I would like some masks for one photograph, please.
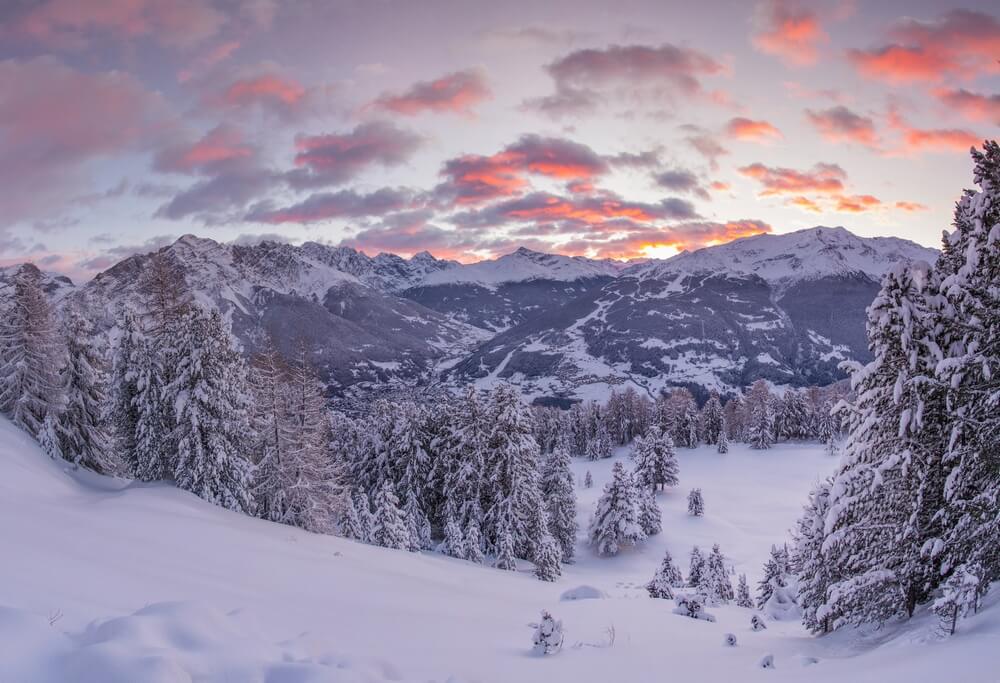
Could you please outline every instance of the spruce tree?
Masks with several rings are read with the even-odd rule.
[[[138,369],[145,347],[142,333],[137,317],[131,310],[126,308],[121,313],[118,324],[120,331],[117,343],[113,350],[112,376],[109,415],[114,448],[120,458],[124,475],[134,477],[138,474],[142,457],[139,451],[138,434],[140,417],[139,398],[146,388],[140,386]]]
[[[465,540],[463,536],[462,531],[455,519],[452,517],[446,521],[444,532],[444,540],[441,547],[442,552],[448,556],[461,559],[465,559],[467,555]]]
[[[745,574],[740,574],[739,577],[736,593],[736,606],[744,608],[753,608],[754,606],[751,597],[747,579]]]
[[[724,454],[728,453],[729,449],[729,439],[727,435],[727,431],[724,424],[723,429],[720,431],[717,443],[717,452],[720,454]]]
[[[367,541],[369,534],[369,530],[365,529],[362,522],[362,518],[358,510],[357,495],[349,495],[346,500],[344,512],[340,521],[340,531],[342,536],[349,539],[363,541]]]
[[[735,596],[719,545],[715,544],[705,563],[704,579],[701,583],[710,599],[726,604],[733,600]]]
[[[116,473],[120,468],[110,448],[110,436],[104,411],[107,404],[106,375],[104,359],[94,346],[92,327],[78,311],[72,310],[68,313],[64,335],[67,352],[67,362],[62,372],[64,407],[59,416],[59,429],[60,445],[63,457],[77,464],[100,473]]]
[[[634,458],[636,465],[636,476],[639,484],[655,491],[658,487],[661,491],[665,486],[675,486],[678,482],[678,465],[673,443],[669,433],[662,432],[658,426],[654,425],[648,429],[646,436],[635,439]]]
[[[643,532],[648,536],[658,535],[662,529],[662,514],[660,509],[656,500],[656,494],[651,490],[645,488],[641,488],[637,491],[640,502],[639,522]]]
[[[674,563],[668,549],[666,550],[660,566],[651,581],[646,586],[647,590],[651,598],[668,599],[674,599],[674,594],[673,588],[678,587],[683,585],[683,579],[680,571]]]
[[[775,590],[784,588],[788,585],[789,563],[788,553],[785,548],[772,545],[770,555],[764,566],[763,577],[758,584],[757,601],[757,608],[762,609],[771,597]]]
[[[534,574],[539,580],[550,582],[557,580],[561,574],[561,563],[562,559],[559,544],[550,534],[546,533],[540,539],[534,560],[535,568]]]
[[[588,533],[590,541],[600,555],[612,556],[617,554],[623,546],[633,545],[646,539],[646,535],[641,524],[641,501],[632,476],[628,473],[620,462],[616,462],[612,469],[612,479],[605,487],[591,520]]]
[[[691,516],[702,516],[704,513],[704,504],[702,494],[700,488],[695,488],[690,491],[687,499],[688,507],[688,514]]]
[[[575,550],[576,536],[578,529],[576,518],[576,500],[568,450],[559,444],[552,451],[546,461],[542,472],[541,491],[545,502],[548,519],[548,530],[560,546],[562,561],[571,563]]]
[[[758,379],[752,386],[746,401],[747,417],[747,440],[752,448],[759,450],[769,449],[774,441],[774,421],[773,400],[766,382]]]
[[[826,538],[825,520],[829,512],[830,488],[832,482],[828,480],[818,485],[811,493],[807,506],[797,523],[794,535],[794,545],[789,559],[791,568],[797,578],[797,590],[802,610],[803,625],[813,633],[825,633],[831,630],[831,619],[827,616],[820,618],[818,614],[820,606],[825,603],[829,587],[834,581],[833,567],[825,558],[823,548]]]
[[[694,546],[690,555],[688,581],[688,585],[692,587],[699,587],[703,580],[705,569],[705,560],[698,546]]]
[[[591,473],[588,469],[585,473],[583,484],[585,488],[593,488],[593,478]]]
[[[0,324],[0,410],[8,415],[12,422],[34,436],[39,436],[49,412],[58,417],[63,408],[62,386],[58,374],[65,355],[59,339],[55,315],[42,287],[41,273],[33,264],[23,264],[13,278],[13,292],[5,306]]]
[[[376,494],[374,501],[374,524],[372,532],[372,542],[378,546],[402,550],[408,549],[411,545],[409,528],[407,524],[406,517],[399,504],[399,500],[396,495],[390,482],[386,480]]]
[[[725,430],[725,423],[723,409],[718,393],[713,390],[708,400],[703,407],[701,413],[701,426],[702,436],[706,444],[717,445],[721,436]]]
[[[176,341],[178,351],[173,383],[165,389],[175,408],[177,453],[174,460],[173,477],[177,486],[221,507],[248,513],[252,512],[251,469],[249,446],[250,424],[250,397],[246,366],[240,354],[236,351],[217,311],[208,314],[193,310],[186,314],[182,327],[185,336]]]
[[[485,560],[482,545],[482,540],[479,523],[478,519],[472,518],[469,521],[465,530],[465,549],[466,553],[465,558],[470,561],[481,565]]]

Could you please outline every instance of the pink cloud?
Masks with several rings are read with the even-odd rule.
[[[288,174],[288,180],[294,186],[300,188],[339,184],[353,178],[365,170],[376,165],[387,167],[399,165],[406,162],[423,142],[419,136],[388,123],[376,121],[360,124],[349,132],[318,135],[299,135],[295,141],[296,152],[295,164],[298,168]]]
[[[832,142],[855,142],[871,148],[878,147],[878,142],[874,123],[871,118],[862,116],[841,105],[824,110],[806,110],[806,117],[825,139]]]
[[[234,162],[242,162],[252,159],[255,155],[254,147],[244,142],[240,129],[228,124],[220,124],[194,143],[168,147],[159,153],[154,162],[155,168],[162,171],[184,173],[202,172],[209,171]]]
[[[1000,126],[1000,94],[986,95],[962,89],[951,90],[947,89],[940,89],[935,91],[935,95],[941,103],[948,107],[959,111],[969,119],[975,121],[988,121]]]
[[[954,9],[934,20],[926,21],[908,18],[895,22],[888,34],[889,44],[868,50],[850,50],[847,55],[862,75],[895,84],[914,82],[939,82],[949,78],[972,78],[977,76],[1000,73],[997,57],[1000,52],[1000,21],[990,14],[967,9]]]
[[[306,93],[306,88],[294,79],[274,74],[264,74],[240,79],[232,83],[226,88],[221,97],[221,102],[228,106],[235,107],[250,106],[256,104],[275,105],[291,108],[299,105]]]
[[[165,45],[181,48],[188,48],[216,35],[226,23],[226,17],[206,0],[172,0],[168,3],[157,0],[43,0],[14,20],[13,33],[56,48],[79,49],[88,44],[94,33],[107,33],[129,39],[150,37]]]
[[[785,0],[772,0],[761,6],[758,15],[759,30],[753,37],[753,43],[758,50],[777,57],[788,65],[797,67],[813,65],[818,61],[819,47],[830,39],[820,24],[818,16],[812,11],[798,7]]]
[[[480,71],[461,71],[448,74],[432,81],[417,83],[407,90],[398,94],[383,94],[369,106],[379,109],[405,115],[414,115],[426,112],[471,114],[473,107],[492,95]]]
[[[763,188],[760,193],[761,197],[785,194],[797,195],[806,192],[837,194],[843,191],[847,175],[841,167],[835,164],[819,163],[806,171],[777,167],[770,167],[758,162],[738,169],[738,172],[759,182]]]
[[[890,127],[899,133],[902,139],[900,145],[893,153],[907,155],[924,152],[966,152],[981,142],[981,138],[971,131],[964,129],[953,128],[945,129],[924,129],[913,126],[906,121],[896,108],[891,108],[888,117]]]

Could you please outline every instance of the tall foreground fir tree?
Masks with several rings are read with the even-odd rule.
[[[987,141],[982,152],[973,150],[977,191],[967,190],[956,206],[953,232],[945,236],[943,252],[936,266],[895,267],[884,279],[881,291],[869,310],[868,333],[873,362],[850,369],[856,398],[847,405],[849,428],[843,463],[830,486],[821,532],[816,494],[801,522],[795,561],[804,576],[803,611],[811,628],[835,628],[846,623],[882,622],[896,615],[909,615],[957,575],[975,576],[984,584],[1000,578],[1000,416],[995,398],[1000,394],[1000,180],[1000,146]]]
[[[113,473],[119,469],[110,446],[110,440],[105,413],[107,401],[105,360],[95,347],[92,326],[78,311],[72,310],[67,313],[64,335],[66,347],[66,363],[61,374],[65,405],[58,418],[59,425],[60,449],[64,457],[75,463],[101,473]]]
[[[642,526],[642,499],[633,477],[620,462],[616,462],[612,469],[612,479],[608,482],[592,516],[589,529],[590,542],[600,555],[615,556],[623,546],[633,545],[646,539],[647,535]]]
[[[40,271],[33,264],[24,264],[13,277],[13,292],[3,304],[0,320],[0,410],[8,415],[14,423],[35,437],[42,432],[47,417],[51,412],[55,418],[62,409],[63,403],[62,388],[58,372],[63,362],[63,351],[60,346],[56,317],[42,288]]]
[[[193,307],[182,319],[183,336],[176,341],[177,359],[173,381],[164,392],[172,401],[176,424],[174,435],[177,447],[172,476],[178,486],[224,508],[252,513],[250,445],[251,441],[250,420],[251,397],[247,377],[247,369],[242,357],[232,346],[231,339],[217,310],[208,314]]]

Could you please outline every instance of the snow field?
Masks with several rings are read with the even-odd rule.
[[[797,622],[769,622],[766,631],[750,631],[751,610],[728,606],[709,609],[718,622],[702,622],[671,614],[674,602],[648,599],[644,589],[668,546],[684,573],[692,544],[706,551],[717,541],[731,564],[755,584],[771,544],[784,539],[812,482],[836,466],[818,445],[782,444],[767,452],[752,452],[739,443],[721,457],[710,448],[678,449],[681,485],[659,496],[664,532],[615,558],[600,558],[581,544],[577,560],[555,584],[535,581],[526,562],[518,572],[502,572],[437,555],[386,550],[261,521],[213,507],[168,485],[131,485],[82,472],[68,474],[5,420],[0,423],[0,610],[0,680],[18,683],[228,681],[278,683],[415,681],[436,683],[734,681],[879,681],[988,683],[996,678],[993,663],[1000,621],[995,592],[981,614],[965,621],[959,636],[942,641],[926,614],[904,625],[872,632],[844,631],[819,640],[808,636]],[[565,646],[557,656],[531,655],[532,627],[545,608],[566,625]],[[596,481],[592,489],[579,488],[580,521],[584,526],[616,459],[628,457],[621,448],[612,460],[573,462],[578,480],[588,468]],[[686,493],[695,485],[704,491],[706,514],[696,519],[686,515]],[[608,594],[606,598],[559,600],[564,592],[586,585]],[[760,661],[773,654],[774,669],[760,669]],[[736,647],[723,644],[726,632],[737,635]]]

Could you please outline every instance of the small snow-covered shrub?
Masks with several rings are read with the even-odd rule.
[[[672,613],[698,620],[702,620],[710,622],[716,622],[715,616],[709,613],[704,611],[704,603],[701,596],[693,595],[679,595],[675,600],[676,605]]]
[[[759,667],[763,669],[771,669],[775,668],[773,655],[767,654],[761,659],[759,663]]]
[[[756,631],[766,630],[767,627],[762,617],[758,614],[754,614],[751,618],[751,630]]]
[[[548,611],[542,610],[542,620],[535,626],[535,630],[533,636],[533,651],[539,655],[544,655],[553,654],[557,652],[561,649],[564,638],[563,628],[561,620],[556,621]]]
[[[737,639],[735,634],[729,633],[724,634],[724,645],[731,647],[735,647],[737,644]]]

